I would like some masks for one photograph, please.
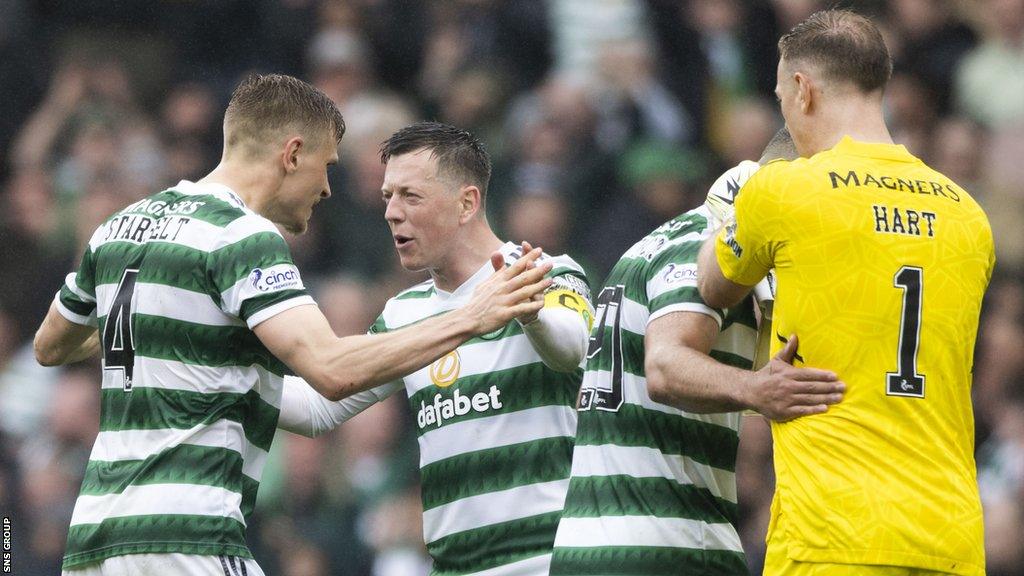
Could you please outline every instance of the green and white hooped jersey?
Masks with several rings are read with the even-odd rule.
[[[126,207],[109,218],[92,236],[77,273],[70,274],[57,297],[57,309],[71,322],[98,327],[104,348],[100,430],[93,448],[70,525],[63,568],[74,568],[115,556],[138,553],[175,553],[251,557],[245,541],[245,520],[253,508],[261,474],[276,429],[285,366],[268,352],[250,328],[288,308],[311,303],[283,238],[271,222],[249,210],[233,192],[222,185],[183,183]]]
[[[640,574],[747,574],[741,543],[735,528],[737,499],[734,471],[741,414],[692,414],[652,401],[647,392],[644,368],[644,336],[648,323],[671,312],[688,311],[711,315],[723,328],[709,355],[721,362],[749,370],[755,349],[756,325],[752,303],[725,311],[709,308],[697,291],[697,257],[702,243],[711,233],[708,211],[702,206],[662,225],[626,252],[615,266],[599,296],[579,405],[579,421],[569,491],[555,543],[551,575]]]
[[[575,402],[583,372],[559,373],[546,367],[517,322],[513,321],[497,331],[470,340],[437,361],[403,379],[417,427],[420,453],[424,538],[434,563],[433,575],[541,576],[547,574],[551,551],[568,484],[576,420]],[[494,272],[489,262],[454,292],[442,292],[430,280],[406,290],[389,301],[371,331],[377,333],[400,328],[466,304],[474,288]],[[567,256],[545,257],[555,265],[549,276],[557,277],[559,287],[568,287],[590,300],[583,269]],[[509,263],[520,254],[517,246],[508,242],[500,248]]]

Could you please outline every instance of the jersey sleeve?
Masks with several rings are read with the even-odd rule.
[[[335,428],[375,404],[386,399],[401,388],[401,382],[390,383],[357,393],[338,401],[330,401],[319,394],[305,381],[299,377],[285,376],[278,425],[281,429],[308,437],[316,437]]]
[[[552,279],[552,284],[545,292],[545,300],[544,309],[568,309],[582,317],[588,331],[592,327],[594,312],[590,287],[584,269],[570,257],[563,255],[552,258],[553,267],[547,276]]]
[[[700,295],[697,285],[697,260],[701,244],[711,235],[711,227],[705,227],[695,235],[686,234],[684,238],[674,239],[675,244],[652,261],[645,286],[649,313],[648,324],[656,319],[673,312],[695,312],[711,316],[721,327],[724,317],[724,311],[707,305]]]
[[[715,241],[716,258],[724,276],[735,283],[747,286],[754,286],[774,267],[775,243],[771,240],[777,236],[774,229],[780,224],[778,195],[771,185],[774,165],[769,164],[756,173],[743,187],[736,200],[734,217],[723,226]]]
[[[64,283],[56,295],[55,304],[58,311],[64,318],[73,323],[86,326],[97,326],[97,305],[95,289],[95,261],[91,246],[86,248],[77,272],[68,274]]]
[[[221,309],[227,314],[240,318],[251,328],[284,311],[300,305],[315,303],[304,287],[300,274],[292,259],[289,247],[279,232],[266,220],[253,216],[245,216],[226,226],[216,248],[208,254],[207,271],[220,297]]]

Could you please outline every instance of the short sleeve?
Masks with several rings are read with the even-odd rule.
[[[95,260],[91,247],[87,247],[77,272],[68,274],[55,299],[56,308],[63,317],[73,323],[86,326],[97,326],[97,306],[95,288]]]
[[[712,232],[708,227],[695,234],[687,234],[673,241],[675,244],[652,262],[645,286],[649,313],[648,324],[658,318],[674,312],[695,312],[711,316],[721,327],[724,317],[723,310],[709,307],[700,295],[697,285],[698,270],[697,259],[701,245]]]
[[[251,328],[278,314],[296,306],[315,303],[306,291],[299,272],[292,259],[288,245],[278,231],[267,220],[254,216],[246,216],[231,223],[224,230],[216,248],[208,256],[207,271],[219,295],[221,308],[225,313],[240,318]]]
[[[717,260],[724,276],[735,283],[747,286],[755,286],[774,266],[774,256],[775,244],[770,240],[777,235],[773,229],[778,226],[781,220],[777,215],[779,208],[777,193],[770,185],[774,172],[773,165],[769,164],[756,173],[742,188],[736,200],[734,217],[726,222],[716,238],[715,249]]]
[[[545,308],[566,308],[580,315],[586,325],[588,332],[593,323],[594,311],[589,283],[584,270],[570,257],[563,255],[552,259],[554,266],[548,276],[552,279],[552,284],[545,292]]]

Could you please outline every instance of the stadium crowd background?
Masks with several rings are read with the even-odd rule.
[[[98,425],[99,369],[95,363],[47,370],[34,363],[30,340],[64,275],[72,270],[91,231],[116,208],[182,180],[199,178],[219,162],[222,111],[232,88],[248,71],[285,72],[309,80],[336,100],[348,124],[339,166],[330,177],[334,196],[317,208],[309,234],[290,239],[299,268],[338,334],[364,333],[388,297],[420,279],[398,267],[381,204],[378,144],[395,130],[418,119],[436,119],[468,129],[485,140],[495,163],[488,212],[506,239],[525,239],[553,253],[567,252],[586,265],[596,285],[623,251],[658,224],[698,204],[717,173],[743,159],[755,159],[781,122],[773,98],[777,36],[824,4],[813,0],[144,0],[0,0],[0,271],[0,510],[13,521],[15,574],[57,574],[72,507]],[[984,310],[975,366],[977,453],[990,575],[1024,574],[1024,107],[1024,0],[893,0],[846,3],[872,15],[883,28],[896,64],[885,107],[897,141],[969,190],[988,211],[996,238],[998,264]],[[253,551],[268,574],[287,576],[413,576],[429,570],[421,539],[415,439],[405,398],[395,397],[314,441],[281,432],[275,443],[249,533]],[[753,574],[759,574],[772,477],[769,430],[759,417],[746,418],[738,470],[742,532]]]

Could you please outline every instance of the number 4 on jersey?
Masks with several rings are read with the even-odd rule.
[[[107,316],[104,328],[102,344],[103,352],[103,370],[120,371],[123,375],[123,386],[125,391],[132,391],[135,349],[132,325],[132,302],[139,270],[130,268],[125,270],[117,289],[115,297]]]

